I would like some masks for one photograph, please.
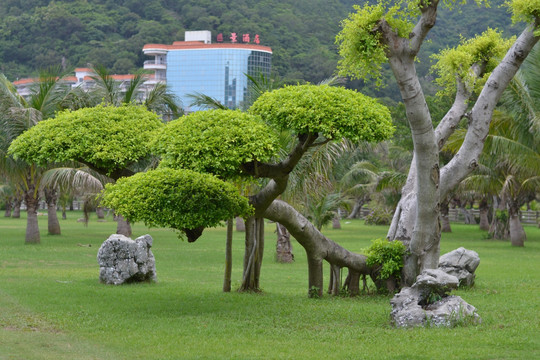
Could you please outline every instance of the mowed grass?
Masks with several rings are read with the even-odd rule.
[[[540,228],[527,227],[528,240],[524,248],[512,248],[508,242],[488,240],[478,227],[453,224],[453,234],[443,234],[441,253],[463,246],[477,251],[481,257],[476,287],[455,292],[478,309],[483,321],[481,325],[448,329],[395,329],[389,323],[390,297],[370,294],[354,298],[337,298],[326,295],[323,299],[307,299],[307,266],[304,250],[294,241],[295,263],[279,264],[274,261],[275,237],[273,224],[267,224],[265,254],[261,278],[262,294],[222,293],[225,229],[207,229],[201,239],[191,244],[178,240],[175,233],[165,229],[148,229],[141,224],[134,224],[135,236],[150,233],[154,239],[153,251],[157,262],[158,283],[112,286],[99,284],[96,256],[99,246],[116,228],[114,221],[99,223],[94,217],[86,228],[76,221],[81,213],[68,213],[69,219],[61,221],[62,236],[46,236],[46,217],[40,217],[42,240],[41,245],[24,245],[25,219],[0,218],[0,359],[529,359],[540,358]],[[344,222],[342,230],[324,229],[325,234],[349,249],[360,252],[372,239],[386,236],[386,227],[365,226],[362,221]],[[235,233],[233,260],[233,286],[238,286],[241,277],[243,249],[243,233]]]

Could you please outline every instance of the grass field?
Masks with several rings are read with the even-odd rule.
[[[540,228],[527,227],[528,240],[524,248],[512,248],[508,242],[489,240],[475,226],[453,225],[453,234],[443,234],[441,245],[443,253],[461,246],[477,251],[481,257],[476,287],[455,292],[477,308],[483,321],[481,325],[448,329],[394,329],[389,322],[389,296],[365,295],[355,298],[307,298],[307,266],[303,249],[294,242],[295,264],[279,264],[274,261],[275,243],[274,226],[267,224],[265,256],[261,280],[262,294],[222,293],[225,229],[210,229],[194,244],[178,240],[173,232],[162,229],[147,229],[141,223],[134,226],[135,236],[150,233],[154,239],[153,251],[157,262],[158,283],[111,286],[99,284],[96,256],[99,246],[115,229],[115,222],[98,223],[94,217],[87,228],[75,221],[81,213],[68,213],[69,219],[61,221],[62,236],[46,236],[46,217],[40,218],[43,242],[39,245],[24,245],[25,219],[0,218],[0,359],[531,359],[540,358]],[[355,252],[367,247],[373,238],[384,237],[387,228],[362,225],[361,221],[343,223],[343,230],[324,230],[328,236]],[[233,260],[233,280],[239,285],[243,251],[243,235],[235,232]]]

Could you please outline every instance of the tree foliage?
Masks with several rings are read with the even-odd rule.
[[[268,123],[274,125],[278,130],[289,129],[298,134],[316,133],[328,139],[340,139],[344,137],[351,140],[380,141],[388,138],[393,132],[394,128],[392,124],[389,110],[376,100],[352,90],[324,85],[302,85],[298,86],[289,86],[261,95],[249,110],[251,113],[259,115]]]
[[[74,111],[67,110],[57,114],[56,118],[41,122],[14,140],[10,148],[10,153],[29,162],[45,164],[51,161],[65,161],[70,160],[79,161],[98,169],[102,169],[109,175],[116,170],[123,169],[149,154],[149,144],[152,132],[163,126],[159,117],[142,106],[124,105],[120,107],[100,105],[92,108],[85,108]]]
[[[153,147],[156,153],[162,156],[161,167],[180,168],[189,169],[203,173],[210,173],[224,179],[236,178],[242,175],[240,165],[252,161],[268,161],[278,151],[277,135],[257,116],[247,114],[237,110],[210,110],[192,113],[169,123],[158,133],[153,143]]]
[[[216,226],[224,220],[238,216],[247,216],[253,213],[247,198],[239,194],[235,186],[218,179],[212,175],[199,173],[184,169],[169,169],[163,168],[143,173],[139,173],[129,177],[119,179],[116,184],[107,184],[103,197],[103,204],[111,207],[131,221],[143,221],[146,225],[154,227],[166,227],[182,231],[204,227],[211,227]]]

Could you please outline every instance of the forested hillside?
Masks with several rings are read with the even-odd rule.
[[[211,30],[214,37],[219,33],[228,34],[233,32],[259,34],[262,44],[273,47],[273,70],[280,78],[292,82],[302,80],[317,82],[332,75],[338,59],[334,39],[340,28],[340,21],[345,18],[356,1],[345,0],[58,0],[1,0],[0,6],[0,69],[10,80],[35,75],[38,69],[61,64],[68,69],[93,63],[101,63],[116,73],[128,73],[140,68],[145,59],[141,50],[145,43],[171,43],[177,40],[183,40],[185,30]],[[497,6],[504,0],[495,0],[489,9],[477,7],[474,3],[466,6],[462,11],[449,14],[443,10],[438,23],[431,35],[432,41],[428,45],[419,68],[420,74],[426,74],[429,67],[428,54],[448,45],[454,44],[459,40],[457,34],[461,33],[466,37],[483,30],[488,26],[497,27],[511,33],[509,17],[504,9]],[[388,89],[375,94],[381,96],[396,96]],[[358,88],[363,84],[355,83]]]

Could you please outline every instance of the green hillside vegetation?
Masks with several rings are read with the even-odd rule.
[[[107,67],[113,73],[129,73],[141,68],[145,59],[141,48],[148,43],[169,43],[184,39],[185,30],[211,30],[214,37],[222,32],[227,42],[230,32],[260,34],[261,43],[273,48],[273,72],[288,83],[307,81],[315,83],[333,75],[338,59],[334,38],[340,29],[340,23],[352,9],[352,5],[360,2],[347,0],[169,0],[5,0],[0,3],[0,71],[11,80],[37,75],[38,70],[54,65],[62,64],[66,70],[99,63]],[[497,27],[510,34],[516,33],[510,26],[510,17],[500,5],[504,0],[493,0],[491,8],[479,7],[473,2],[450,14],[443,9],[437,25],[433,30],[419,66],[419,72],[423,77],[429,73],[429,54],[458,42],[460,34],[467,37],[482,31],[488,26]],[[390,87],[375,91],[369,87],[362,90],[374,96],[398,98],[396,90]],[[352,87],[361,88],[365,85],[358,81],[348,84]]]

